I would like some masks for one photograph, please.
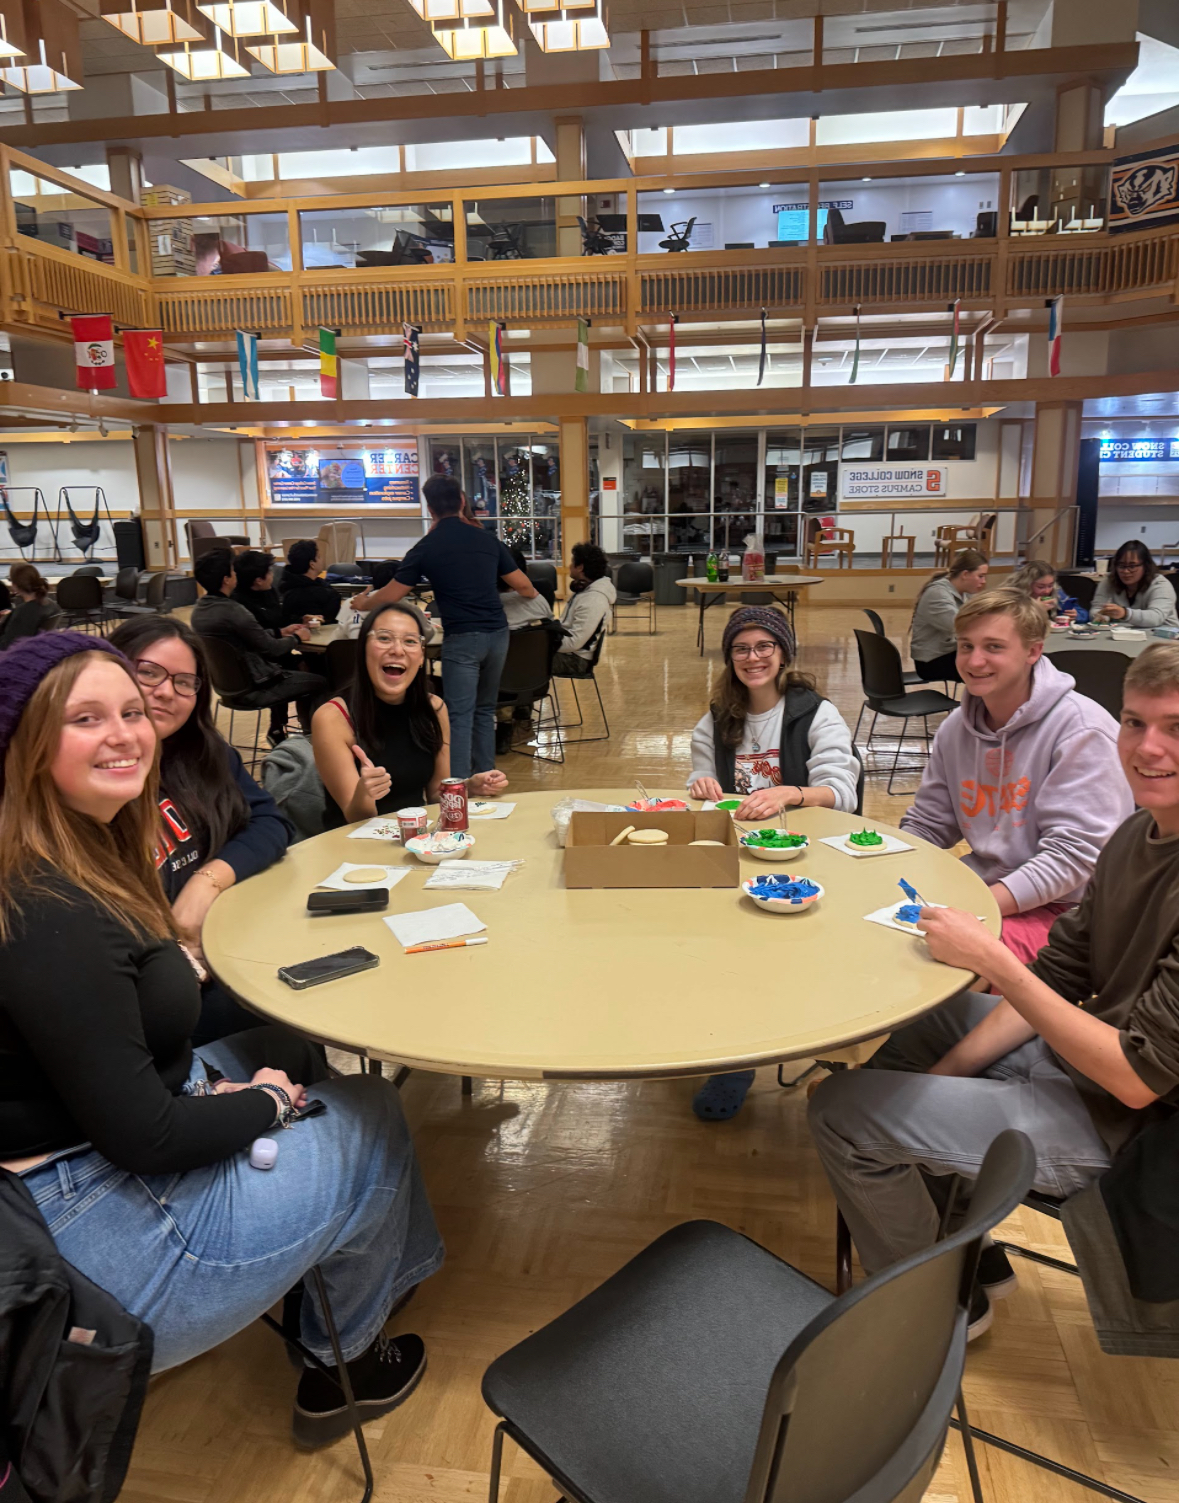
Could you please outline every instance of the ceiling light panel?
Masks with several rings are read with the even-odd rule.
[[[298,34],[298,25],[288,17],[282,9],[270,0],[225,0],[225,3],[198,3],[196,8],[227,35],[234,38],[268,35],[272,36]]]

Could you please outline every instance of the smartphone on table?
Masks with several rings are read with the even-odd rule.
[[[277,974],[287,985],[295,989],[304,989],[376,967],[379,963],[379,957],[361,946],[355,946],[345,950],[286,967],[279,967]]]

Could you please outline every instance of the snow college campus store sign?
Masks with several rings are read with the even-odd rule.
[[[309,505],[354,506],[368,503],[419,508],[419,468],[416,442],[376,449],[358,446],[323,448],[267,444],[267,471],[271,505]]]
[[[842,501],[867,500],[944,499],[948,496],[947,467],[943,465],[892,463],[858,463],[844,461],[840,467],[840,497]]]

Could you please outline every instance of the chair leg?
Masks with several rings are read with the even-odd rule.
[[[850,1231],[841,1212],[837,1212],[836,1241],[836,1294],[842,1294],[852,1287],[852,1245]]]
[[[957,1398],[958,1428],[962,1438],[972,1495],[975,1503],[985,1503],[973,1442],[973,1433],[969,1423],[961,1387],[959,1387]]]
[[[498,1503],[501,1473],[503,1440],[506,1427],[505,1422],[501,1421],[495,1428],[490,1473],[489,1496],[489,1503]]]
[[[461,1093],[463,1097],[471,1097],[473,1093],[473,1077],[465,1075],[461,1077]]]
[[[973,1425],[966,1426],[964,1415],[962,1421],[951,1419],[951,1427],[963,1433],[964,1445],[967,1433],[972,1440],[977,1440],[1015,1456],[1049,1473],[1062,1477],[1078,1486],[1120,1503],[1145,1503],[1140,1497],[1122,1491],[1083,1473]],[[982,1495],[976,1492],[976,1499]]]
[[[855,728],[852,737],[853,745],[856,743],[860,730],[865,708],[867,708],[867,703],[865,700],[861,705]]]
[[[1080,1276],[1078,1267],[1074,1264],[1038,1252],[1004,1240],[995,1240],[994,1245],[1009,1254],[1013,1254],[1059,1272]]]
[[[783,1080],[783,1063],[779,1064],[777,1068],[777,1084],[784,1089],[794,1089],[813,1074],[820,1070],[821,1066],[816,1062],[809,1066],[792,1080]]]

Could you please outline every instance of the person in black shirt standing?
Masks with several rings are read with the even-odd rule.
[[[387,1338],[382,1328],[399,1299],[440,1266],[444,1253],[394,1086],[374,1075],[326,1079],[311,1049],[284,1029],[256,1029],[193,1052],[189,1037],[199,1011],[198,979],[180,944],[148,850],[157,826],[156,735],[129,660],[102,639],[70,631],[25,638],[0,656],[0,1166],[24,1179],[63,1257],[153,1329],[156,1372],[189,1360],[249,1325],[317,1264],[326,1282],[353,1390],[366,1421],[398,1407],[425,1371],[425,1344],[414,1334]],[[327,1444],[348,1432],[349,1422],[335,1378],[308,1367],[301,1375],[294,1411],[294,1439],[306,1448]],[[313,1290],[301,1307],[302,1339],[313,1354],[331,1365],[334,1351]],[[263,1174],[249,1164],[255,1140],[276,1133],[277,1161]],[[293,1113],[313,1099],[323,1102],[322,1115],[293,1124]]]
[[[443,692],[451,723],[450,774],[461,779],[495,768],[495,714],[499,683],[508,648],[509,630],[497,587],[499,578],[526,600],[539,593],[504,545],[493,533],[464,517],[465,497],[454,477],[436,475],[427,480],[422,491],[435,521],[427,535],[409,551],[389,585],[353,598],[352,606],[360,611],[401,601],[424,575],[431,583],[443,626],[442,650]]]
[[[341,609],[341,597],[321,576],[322,571],[317,542],[313,540],[298,540],[290,545],[286,566],[279,585],[283,625],[308,623],[308,617],[320,616],[324,623],[335,623]]]

